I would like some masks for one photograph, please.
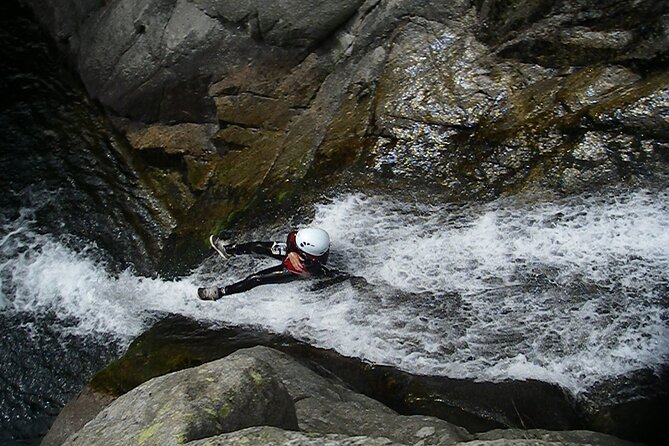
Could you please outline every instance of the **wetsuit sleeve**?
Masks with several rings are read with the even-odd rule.
[[[290,272],[281,265],[277,265],[253,274],[240,281],[224,287],[225,295],[243,292],[260,285],[284,283],[298,279],[298,276]]]
[[[286,246],[286,251],[287,253],[294,252],[300,252],[299,248],[298,248],[296,240],[297,230],[293,230],[288,234],[286,242],[287,248]]]

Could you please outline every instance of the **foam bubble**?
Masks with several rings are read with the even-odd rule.
[[[80,335],[112,335],[122,342],[128,341],[142,332],[150,318],[150,312],[156,308],[153,304],[163,296],[170,296],[168,307],[179,307],[176,303],[193,294],[195,285],[187,281],[173,282],[136,276],[130,270],[115,274],[109,273],[96,245],[85,245],[76,251],[48,234],[40,234],[32,230],[32,220],[23,217],[2,226],[4,235],[0,244],[0,274],[5,311],[39,314],[51,314],[63,322],[62,329]],[[157,306],[162,310],[167,306],[161,304]]]

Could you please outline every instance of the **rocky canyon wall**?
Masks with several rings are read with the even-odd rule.
[[[572,193],[613,184],[640,184],[664,175],[669,144],[669,4],[649,0],[417,1],[389,0],[346,1],[284,0],[279,2],[204,0],[71,0],[67,2],[26,0],[67,57],[91,96],[105,107],[134,150],[134,161],[148,184],[177,220],[165,257],[183,257],[183,253],[204,245],[207,234],[232,226],[244,216],[295,207],[308,191],[319,191],[345,180],[357,186],[403,187],[417,183],[452,200],[486,199],[533,188]]]

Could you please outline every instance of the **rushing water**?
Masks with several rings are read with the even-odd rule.
[[[170,281],[141,275],[124,265],[147,252],[123,218],[134,212],[136,220],[150,225],[150,208],[117,158],[105,132],[80,128],[82,120],[95,125],[78,93],[60,79],[44,43],[18,44],[39,39],[35,25],[24,19],[2,21],[3,51],[26,52],[6,54],[4,59],[21,62],[2,66],[1,156],[3,194],[0,198],[0,318],[1,444],[35,444],[48,426],[50,419],[96,370],[112,358],[161,315],[172,312],[215,323],[255,325],[349,355],[419,373],[487,380],[534,378],[559,384],[575,395],[584,395],[596,384],[643,369],[656,369],[669,363],[669,193],[666,189],[611,192],[555,199],[516,197],[481,205],[430,204],[391,196],[345,193],[316,204],[312,222],[329,231],[333,240],[332,264],[357,278],[320,289],[308,281],[259,288],[212,303],[196,300],[196,286],[236,280],[274,261],[243,256],[226,261],[214,256],[187,276]],[[285,229],[258,228],[253,237],[283,238]],[[129,255],[116,263],[107,246]]]
[[[189,276],[172,281],[143,277],[132,272],[111,273],[94,244],[75,250],[55,236],[34,231],[34,212],[24,210],[18,219],[3,222],[0,238],[1,317],[14,322],[13,339],[22,344],[9,365],[24,368],[15,390],[12,403],[24,408],[32,399],[56,412],[59,399],[75,390],[82,380],[152,323],[158,314],[175,313],[213,322],[256,325],[349,355],[419,373],[497,381],[509,378],[533,378],[559,384],[576,395],[585,394],[592,385],[643,369],[653,369],[669,363],[669,304],[667,300],[669,263],[669,193],[665,190],[584,196],[534,203],[517,199],[499,201],[481,206],[426,205],[387,197],[346,194],[317,205],[314,222],[332,233],[332,264],[361,278],[316,290],[309,281],[262,287],[212,303],[196,300],[197,285],[233,281],[273,261],[245,256],[225,261],[214,255]],[[73,362],[67,367],[49,356],[54,354]],[[45,383],[61,383],[55,390]],[[16,376],[5,371],[4,380]]]
[[[30,307],[35,302],[21,293],[28,289],[34,292],[48,281],[57,283],[62,279],[55,266],[37,252],[53,252],[51,248],[93,256],[95,274],[99,277],[102,271],[120,271],[132,263],[140,270],[151,270],[152,258],[146,253],[156,248],[149,233],[157,230],[155,208],[119,155],[120,148],[98,109],[91,104],[58,59],[27,11],[12,0],[0,2],[0,136],[0,335],[0,445],[36,444],[65,402],[77,392],[91,375],[119,353],[116,333],[106,334],[100,331],[93,336],[81,336],[83,318],[73,312],[71,319],[55,305],[45,303]],[[41,258],[32,276],[15,277],[13,270],[16,261]],[[78,294],[72,289],[68,299],[93,302],[95,297]]]
[[[403,202],[384,197],[349,193],[317,206],[314,223],[332,233],[333,265],[365,279],[313,290],[309,281],[260,288],[210,304],[195,299],[197,285],[233,281],[273,261],[243,256],[226,261],[214,256],[189,276],[173,281],[138,276],[129,271],[111,275],[92,250],[72,250],[48,235],[34,234],[26,217],[3,227],[2,252],[3,307],[5,312],[56,315],[66,332],[81,335],[110,336],[123,345],[144,330],[156,313],[177,313],[200,319],[236,324],[254,324],[350,355],[417,373],[491,380],[534,378],[562,385],[577,395],[598,382],[645,368],[655,368],[669,362],[669,306],[667,301],[669,260],[669,196],[666,190],[575,197],[536,204],[507,199],[482,206],[440,206]]]

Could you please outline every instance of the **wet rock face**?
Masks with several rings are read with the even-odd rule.
[[[363,2],[363,0],[346,0],[339,2],[327,2],[315,0],[286,0],[269,4],[260,0],[247,0],[239,2],[222,2],[214,0],[200,0],[195,2],[208,14],[229,22],[238,23],[247,28],[253,38],[264,41],[269,45],[304,48],[312,48],[349,19]]]
[[[495,116],[501,117],[517,91],[521,91],[533,82],[551,78],[552,71],[539,66],[517,65],[499,60],[491,54],[488,48],[474,38],[471,32],[476,26],[476,18],[471,14],[466,20],[444,24],[420,20],[403,28],[395,41],[378,88],[376,114],[380,135],[374,147],[371,168],[392,177],[421,178],[426,169],[434,172],[433,180],[455,193],[468,192],[471,197],[489,186],[491,176],[501,177],[512,174],[514,166],[521,166],[527,163],[528,155],[518,151],[504,151],[498,155],[506,158],[506,166],[489,173],[491,153],[494,149],[487,144],[472,144],[470,140],[483,123]]]
[[[539,0],[523,1],[477,0],[476,5],[482,26],[478,35],[485,42],[492,45],[501,56],[549,66],[581,66],[599,63],[648,62],[659,60],[666,64],[669,39],[666,5],[652,0],[643,0],[624,2],[605,0],[598,2],[562,0]]]
[[[204,245],[205,235],[233,225],[244,216],[294,208],[301,192],[336,185],[345,175],[363,186],[417,184],[434,188],[453,200],[487,199],[532,188],[547,188],[567,194],[614,184],[642,184],[662,178],[667,169],[668,121],[669,3],[646,0],[417,1],[353,0],[332,3],[308,0],[226,2],[221,0],[117,0],[105,3],[85,2],[68,10],[58,2],[27,0],[74,62],[90,94],[107,106],[145,164],[145,180],[178,221],[167,248],[176,259]]]
[[[314,47],[345,22],[355,13],[362,0],[351,0],[333,3],[309,0],[287,0],[269,3],[258,1],[229,2],[210,0],[118,0],[110,2],[78,2],[69,14],[59,2],[49,2],[44,9],[43,2],[34,2],[34,8],[64,49],[71,57],[89,92],[117,114],[145,122],[192,122],[213,121],[215,116],[214,102],[207,94],[211,81],[234,75],[251,63],[256,70],[265,65],[273,72],[292,68],[303,58],[307,49]]]
[[[502,193],[536,185],[570,193],[598,186],[636,180],[651,173],[665,170],[664,129],[667,80],[663,72],[649,72],[636,66],[619,64],[637,56],[622,51],[614,64],[590,63],[585,66],[573,66],[556,51],[548,51],[545,57],[554,57],[549,64],[507,51],[507,39],[519,39],[546,27],[554,26],[556,10],[576,16],[578,8],[568,2],[547,8],[548,2],[529,2],[522,7],[512,2],[503,6],[484,1],[477,14],[442,23],[416,20],[402,28],[395,40],[377,91],[376,122],[380,135],[375,144],[369,168],[390,177],[423,177],[425,171],[454,198],[494,197]],[[599,46],[600,33],[579,28],[584,45]],[[490,20],[499,22],[494,39],[482,31]],[[507,20],[520,30],[513,33],[504,31]],[[521,25],[536,15],[542,10],[537,23]],[[593,151],[599,151],[599,156],[592,160]],[[583,158],[587,146],[591,154]]]

